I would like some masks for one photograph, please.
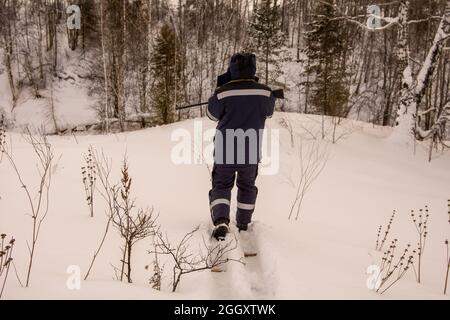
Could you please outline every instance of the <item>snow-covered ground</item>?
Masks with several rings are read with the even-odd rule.
[[[118,178],[119,168],[126,152],[133,181],[133,192],[140,206],[153,206],[160,215],[158,221],[174,243],[199,224],[204,235],[209,227],[209,209],[207,193],[210,187],[210,177],[207,165],[175,165],[171,160],[171,151],[176,143],[171,141],[173,130],[183,128],[193,132],[194,120],[135,132],[104,136],[99,135],[57,136],[49,138],[59,159],[57,172],[53,175],[50,212],[41,230],[30,288],[21,288],[13,272],[9,278],[5,293],[5,299],[53,298],[60,299],[102,298],[123,299],[193,299],[224,298],[245,299],[250,298],[301,299],[330,298],[397,299],[402,298],[449,299],[442,294],[445,275],[445,239],[450,237],[446,203],[450,196],[450,154],[441,155],[428,164],[426,146],[417,145],[415,156],[411,147],[395,144],[388,139],[391,130],[348,120],[339,130],[347,134],[336,145],[328,144],[329,159],[324,170],[312,186],[304,201],[299,220],[287,220],[295,196],[299,168],[298,147],[301,143],[305,151],[314,143],[309,132],[318,132],[321,118],[295,114],[278,113],[267,124],[268,129],[280,129],[280,169],[276,175],[261,175],[257,180],[259,191],[254,227],[258,256],[249,260],[247,265],[231,264],[225,273],[213,273],[205,271],[184,276],[177,293],[170,293],[171,267],[167,264],[162,292],[155,291],[147,284],[152,272],[144,267],[152,262],[153,256],[146,252],[152,248],[150,239],[138,243],[133,254],[133,285],[114,281],[113,264],[119,264],[121,243],[116,231],[112,229],[88,281],[82,281],[80,290],[68,290],[66,283],[69,276],[66,272],[69,266],[79,266],[83,275],[103,234],[106,218],[103,205],[99,196],[94,219],[90,218],[81,178],[83,155],[90,145],[113,159],[114,178]],[[388,292],[380,295],[368,289],[366,268],[380,262],[380,254],[374,250],[378,226],[387,223],[394,208],[398,211],[389,239],[398,238],[401,247],[410,242],[414,246],[417,241],[417,234],[409,211],[429,205],[431,213],[426,250],[423,257],[422,284],[417,284],[412,271]],[[31,221],[25,196],[9,164],[4,159],[0,164],[0,231],[17,238],[14,257],[19,276],[24,279],[28,258],[27,244],[31,231]],[[20,135],[11,134],[15,157],[29,187],[35,191],[37,178],[33,152]],[[214,123],[200,118],[205,129],[214,128]],[[190,247],[194,252],[202,241],[200,235]],[[286,123],[294,127],[294,145],[291,144],[291,136]],[[319,140],[323,148],[327,142]]]

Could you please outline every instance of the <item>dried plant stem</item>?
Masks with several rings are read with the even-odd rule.
[[[15,264],[13,260],[12,262],[12,266],[13,266],[16,278],[19,283],[21,287],[24,287],[23,283],[20,278]]]
[[[446,246],[446,251],[447,255],[446,256],[446,260],[447,264],[445,281],[444,288],[444,295],[445,295],[447,291],[449,275],[450,267],[450,259],[449,246],[449,242],[448,238],[445,242]],[[447,203],[448,211],[448,222],[450,225],[450,198]]]
[[[92,146],[89,146],[87,155],[84,155],[85,165],[81,169],[82,175],[82,179],[85,191],[87,204],[88,204],[90,212],[90,216],[93,217],[94,215],[94,200],[95,190],[97,178],[97,170],[96,166],[94,162],[94,151]]]
[[[420,209],[418,215],[417,215],[413,209],[411,212],[411,216],[417,232],[419,237],[417,253],[418,254],[417,277],[417,282],[421,284],[422,257],[425,251],[426,241],[428,234],[427,227],[428,229],[428,220],[430,215],[429,211],[428,206],[425,206],[425,209]]]
[[[379,286],[376,292],[382,294],[389,290],[393,286],[400,280],[401,280],[408,271],[413,264],[414,255],[409,255],[408,260],[407,258],[410,248],[409,244],[403,252],[399,258],[394,264],[395,254],[395,250],[397,246],[397,238],[391,244],[389,248],[384,254],[382,260],[380,273],[381,281]]]
[[[449,245],[448,239],[447,241],[446,239],[446,249],[447,254],[446,259],[447,262],[446,275],[444,287],[444,296],[447,292],[448,282],[449,277],[450,265]]]
[[[1,240],[0,245],[0,279],[4,278],[3,279],[1,286],[0,295],[0,300],[3,295],[6,283],[8,278],[10,266],[11,266],[13,260],[12,256],[15,242],[15,240],[13,237],[5,246],[5,242],[6,234],[1,234],[0,237]]]
[[[100,252],[106,239],[107,235],[109,231],[109,228],[111,224],[111,217],[108,218],[108,219],[104,233],[100,243],[96,251],[95,251],[89,267],[86,274],[84,278],[85,282],[87,280],[90,274],[91,270],[92,269],[96,259]]]
[[[382,230],[382,226],[379,226],[378,232],[376,245],[376,249],[377,251],[381,251],[382,250],[392,228],[392,225],[396,215],[396,210],[394,210],[392,215],[389,220],[385,230],[384,233],[383,239],[379,243],[379,239],[381,235]]]

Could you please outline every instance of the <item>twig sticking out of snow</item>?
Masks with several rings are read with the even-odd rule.
[[[446,262],[447,264],[445,281],[444,288],[444,295],[446,294],[448,285],[448,281],[450,269],[450,263],[449,244],[449,240],[447,239],[445,240],[446,250]],[[450,225],[450,198],[448,201],[448,222]]]
[[[0,163],[2,159],[4,151],[6,147],[6,135],[5,124],[4,115],[2,114],[0,118]]]
[[[447,262],[446,274],[444,286],[444,296],[447,292],[448,282],[450,267],[450,263],[449,246],[449,239],[445,240],[446,248],[446,264]]]

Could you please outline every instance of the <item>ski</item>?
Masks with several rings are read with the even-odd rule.
[[[238,241],[240,245],[242,251],[245,258],[254,257],[258,256],[256,241],[255,236],[256,236],[252,226],[249,226],[248,230],[246,231],[242,231],[238,232]]]

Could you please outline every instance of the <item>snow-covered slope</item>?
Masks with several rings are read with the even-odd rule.
[[[206,165],[174,165],[171,160],[171,150],[176,143],[171,141],[172,131],[183,128],[193,132],[194,120],[136,132],[105,136],[73,136],[49,137],[57,155],[61,155],[57,172],[53,176],[50,212],[42,227],[30,288],[21,288],[14,274],[10,275],[5,294],[5,298],[56,298],[61,299],[97,298],[130,299],[189,298],[281,298],[286,299],[347,298],[391,299],[404,298],[449,298],[441,294],[445,275],[445,251],[444,240],[450,236],[447,212],[447,200],[450,196],[450,155],[443,155],[427,163],[425,146],[417,145],[416,156],[411,149],[387,142],[391,130],[354,122],[345,122],[340,131],[347,134],[335,145],[329,144],[329,159],[326,166],[307,194],[298,221],[287,219],[295,196],[299,169],[298,147],[301,142],[305,151],[313,142],[310,134],[320,130],[320,117],[279,113],[267,123],[268,129],[280,129],[280,171],[274,175],[263,175],[258,178],[259,193],[254,226],[259,255],[245,266],[233,264],[226,273],[201,272],[185,276],[177,293],[170,293],[171,267],[167,265],[163,292],[152,290],[148,283],[152,271],[145,268],[154,257],[146,252],[152,248],[150,239],[139,243],[134,251],[134,283],[130,285],[113,280],[115,274],[110,264],[118,264],[120,257],[120,241],[114,229],[110,233],[88,281],[82,282],[80,290],[67,290],[67,266],[78,265],[84,275],[103,233],[105,222],[104,206],[99,197],[94,218],[90,218],[81,181],[82,156],[90,145],[113,159],[114,179],[117,175],[125,152],[128,158],[135,196],[140,206],[152,206],[160,213],[159,222],[174,242],[199,224],[205,235],[209,224],[209,210],[207,194],[210,187],[209,171]],[[394,208],[398,214],[393,224],[390,239],[398,238],[400,246],[418,241],[409,210],[421,208],[427,204],[431,211],[426,251],[423,257],[423,284],[416,284],[413,271],[382,296],[367,289],[367,267],[380,262],[379,254],[374,250],[378,225],[387,223]],[[31,224],[25,196],[8,163],[3,160],[0,164],[0,231],[14,236],[17,240],[14,256],[20,278],[25,276],[27,257],[26,241],[30,238]],[[15,156],[29,186],[36,182],[33,152],[20,135],[11,134]],[[294,128],[294,147],[291,143],[291,134],[286,128],[286,122]],[[197,120],[202,122],[204,129],[213,128],[214,124],[204,119]],[[197,250],[198,244],[194,243],[191,250]],[[201,243],[201,235],[195,239]]]
[[[25,128],[45,130],[45,132],[52,133],[56,132],[55,123],[60,131],[88,124],[93,124],[97,122],[97,116],[94,104],[94,99],[89,96],[89,88],[93,84],[88,80],[84,79],[86,72],[87,64],[82,54],[64,48],[64,53],[60,57],[60,64],[57,72],[59,79],[53,77],[53,83],[48,79],[47,89],[39,90],[41,98],[35,98],[30,87],[25,87],[21,88],[15,107],[13,108],[11,93],[6,73],[0,73],[0,115],[5,114],[10,126],[19,132],[23,132]],[[66,41],[65,35],[61,35],[60,41]],[[53,102],[54,118],[52,112],[52,98]]]

